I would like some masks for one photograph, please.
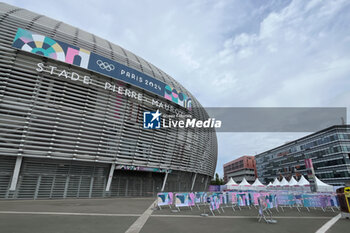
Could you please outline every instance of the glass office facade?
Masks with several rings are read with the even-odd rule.
[[[315,133],[262,153],[256,155],[257,171],[259,179],[267,183],[274,180],[274,178],[284,176],[289,177],[293,175],[299,176],[302,175],[306,175],[306,172],[304,159],[311,157],[316,176],[326,183],[333,185],[345,185],[345,183],[350,181],[350,125],[336,125]]]

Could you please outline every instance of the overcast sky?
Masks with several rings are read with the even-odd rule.
[[[237,107],[349,107],[350,103],[350,1],[344,0],[289,0],[236,0],[200,0],[196,1],[184,0],[134,0],[86,1],[58,0],[35,1],[25,0],[20,1],[5,0],[7,3],[39,13],[67,23],[95,34],[127,49],[149,61],[176,79],[184,86],[206,107],[230,106]],[[219,149],[217,171],[221,176],[223,164],[242,155],[254,155],[305,135],[305,133],[218,133]]]

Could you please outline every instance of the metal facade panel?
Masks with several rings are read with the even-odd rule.
[[[112,182],[111,193],[104,193],[104,188],[110,163],[170,169],[188,174],[194,172],[212,177],[216,168],[217,146],[215,131],[210,133],[195,129],[181,130],[172,129],[142,130],[143,111],[155,110],[153,106],[149,103],[139,101],[96,86],[109,82],[126,86],[131,90],[142,93],[146,100],[159,99],[156,95],[102,75],[54,60],[17,50],[11,47],[17,28],[25,28],[95,52],[100,55],[110,58],[134,68],[181,90],[186,90],[180,84],[161,70],[133,54],[100,38],[71,26],[51,19],[45,21],[46,17],[25,10],[12,7],[4,3],[0,4],[0,158],[10,156],[25,156],[18,184],[20,189],[13,193],[4,192],[0,195],[21,198],[48,198],[87,197],[115,195],[146,195],[157,192],[157,188],[163,179],[155,175],[147,179],[129,174],[116,179],[120,185],[115,189]],[[63,70],[90,76],[97,85],[89,85],[58,76]],[[12,170],[5,174],[0,163],[0,184],[3,188],[8,185]],[[57,67],[52,73],[35,71],[38,63],[42,63],[46,70]],[[193,113],[198,117],[208,116],[203,108]],[[101,164],[100,168],[96,165],[93,169],[86,162]],[[39,158],[45,161],[45,165],[38,163],[35,158]],[[200,106],[197,100],[192,96],[194,106]],[[75,161],[67,165],[66,161]]]

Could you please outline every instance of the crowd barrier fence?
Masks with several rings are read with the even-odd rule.
[[[165,192],[157,194],[157,206],[160,208],[167,205],[171,209],[174,205],[180,212],[180,207],[189,207],[192,211],[192,207],[196,206],[199,210],[201,206],[209,207],[210,212],[214,215],[214,210],[221,214],[220,210],[224,213],[224,208],[231,207],[235,212],[237,207],[240,211],[242,207],[253,208],[259,208],[259,213],[262,211],[267,211],[272,214],[271,209],[275,208],[278,213],[280,209],[284,212],[286,208],[296,208],[299,212],[303,206],[308,211],[312,208],[321,208],[324,212],[328,208],[334,212],[334,208],[339,209],[339,203],[335,193],[308,193],[284,191],[227,191],[225,192],[199,192],[179,193]],[[264,210],[261,210],[262,206]]]

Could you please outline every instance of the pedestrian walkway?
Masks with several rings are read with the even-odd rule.
[[[204,209],[193,208],[193,210],[182,208],[180,212],[175,212],[168,208],[157,209],[153,208],[154,198],[115,198],[113,199],[80,199],[58,200],[12,200],[0,201],[0,226],[1,232],[16,233],[34,232],[39,233],[55,232],[76,233],[93,233],[98,232],[111,233],[138,232],[142,233],[191,232],[209,233],[242,232],[274,232],[278,233],[289,232],[307,232],[314,233],[339,213],[337,212],[317,210],[303,211],[299,212],[294,209],[287,209],[283,212],[272,213],[278,224],[258,223],[257,218],[258,211],[254,208],[250,209],[244,208],[240,211],[234,211],[228,207],[223,213],[214,216],[202,217]],[[346,232],[350,224],[350,220],[339,220],[326,232]]]

